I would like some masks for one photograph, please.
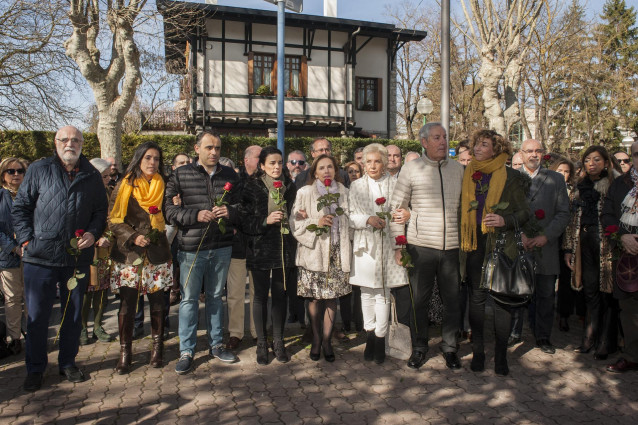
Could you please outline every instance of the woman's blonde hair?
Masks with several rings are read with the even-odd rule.
[[[384,168],[387,168],[388,158],[388,152],[387,148],[383,145],[379,143],[373,143],[364,147],[363,151],[363,155],[362,159],[364,164],[366,163],[366,158],[368,154],[373,153],[377,153],[381,154],[381,157]]]
[[[13,157],[9,157],[4,159],[0,162],[0,175],[3,179],[4,178],[4,174],[11,164],[15,162],[19,163],[21,166],[25,171],[25,174],[28,167],[28,163],[25,159]],[[3,184],[4,180],[2,180]]]
[[[495,131],[486,129],[482,129],[474,132],[471,138],[470,143],[470,150],[473,155],[475,145],[484,139],[492,140],[494,155],[495,157],[502,153],[506,153],[510,156],[514,153],[510,142],[502,136]]]

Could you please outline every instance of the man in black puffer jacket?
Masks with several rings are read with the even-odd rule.
[[[238,175],[233,169],[219,164],[221,141],[218,136],[206,132],[198,135],[195,150],[199,156],[197,162],[177,168],[167,183],[164,201],[164,210],[168,221],[179,228],[177,235],[179,252],[181,299],[179,313],[180,358],[175,369],[178,374],[188,373],[192,367],[196,341],[199,295],[203,284],[205,289],[206,319],[210,355],[225,362],[234,363],[238,358],[222,345],[223,308],[222,295],[231,258],[234,229],[234,223],[239,223],[238,205],[240,192]],[[215,200],[223,197],[227,205],[215,206]],[[174,205],[172,198],[179,195],[182,204]],[[223,220],[226,232],[221,232],[219,219]],[[226,184],[233,186],[224,196]]]
[[[89,267],[93,260],[95,239],[102,235],[105,227],[108,207],[106,193],[100,174],[82,154],[83,134],[72,126],[60,128],[55,137],[56,154],[31,165],[13,203],[12,217],[17,243],[23,247],[25,297],[28,313],[26,345],[26,357],[27,375],[24,385],[25,390],[34,391],[40,388],[47,363],[47,340],[48,326],[53,304],[56,298],[56,284],[60,284],[60,298],[63,304],[69,299],[60,332],[60,346],[58,358],[60,373],[72,382],[81,382],[85,380],[83,373],[75,365],[81,329],[81,307],[89,278]],[[74,269],[84,276],[75,280],[77,286],[69,292],[66,282],[74,275]],[[77,258],[68,252],[71,239],[77,240],[77,247],[82,252]]]

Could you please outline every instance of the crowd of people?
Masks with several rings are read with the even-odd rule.
[[[412,347],[406,366],[419,370],[427,360],[433,313],[438,312],[442,338],[440,347],[448,369],[462,369],[458,353],[460,339],[470,338],[472,350],[471,371],[485,371],[485,334],[486,305],[494,310],[494,370],[497,375],[508,375],[507,349],[521,342],[525,314],[538,349],[550,356],[557,351],[551,340],[555,317],[560,331],[569,332],[569,318],[575,313],[583,324],[582,342],[575,351],[603,360],[622,349],[623,355],[605,368],[612,373],[638,370],[638,294],[634,280],[638,240],[638,144],[611,157],[603,146],[589,146],[576,164],[563,156],[546,152],[539,140],[525,140],[517,153],[507,139],[491,130],[478,130],[456,150],[456,160],[449,157],[446,129],[439,123],[427,123],[418,134],[424,153],[402,152],[398,146],[373,143],[354,152],[354,158],[342,168],[333,155],[330,141],[319,137],[310,145],[311,164],[302,151],[291,151],[286,158],[276,147],[248,146],[241,168],[221,156],[222,140],[208,131],[197,135],[193,160],[186,153],[174,156],[170,176],[166,176],[162,147],[151,141],[137,147],[125,172],[120,174],[114,161],[82,156],[83,134],[72,126],[63,127],[55,134],[55,155],[29,164],[20,158],[5,158],[0,164],[0,261],[9,353],[19,354],[25,334],[26,391],[40,389],[46,365],[49,319],[58,293],[61,304],[58,369],[71,383],[87,379],[74,360],[81,344],[112,341],[102,324],[110,292],[117,295],[120,353],[114,372],[128,375],[133,360],[132,341],[143,333],[144,294],[150,305],[151,338],[150,367],[163,367],[169,307],[178,303],[179,358],[174,366],[176,374],[186,374],[194,368],[200,302],[204,302],[208,355],[228,364],[238,361],[237,350],[244,337],[244,304],[247,276],[250,290],[250,334],[255,339],[257,364],[290,361],[284,338],[285,324],[299,322],[306,329],[312,361],[336,361],[332,339],[346,340],[352,328],[366,333],[363,360],[384,363],[392,303],[399,323],[409,326]],[[522,249],[534,253],[535,294],[527,305],[513,306],[489,295],[482,267],[498,245],[512,261]],[[228,340],[224,343],[224,294],[228,310]],[[339,311],[343,328],[335,327]],[[89,316],[94,311],[91,335]]]

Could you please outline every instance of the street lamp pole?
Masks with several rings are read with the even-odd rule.
[[[450,0],[442,0],[441,3],[441,64],[441,122],[449,137],[450,115]]]
[[[285,59],[285,0],[279,0],[277,5],[278,7],[277,32],[277,117],[277,147],[285,156],[284,147],[285,134],[284,115],[284,93],[285,85],[284,81]]]

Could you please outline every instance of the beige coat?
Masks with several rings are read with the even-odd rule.
[[[323,233],[320,237],[305,228],[312,224],[317,225],[320,217],[326,214],[324,210],[317,211],[317,201],[320,195],[314,183],[303,187],[298,191],[289,222],[292,233],[298,242],[296,257],[296,265],[310,271],[321,272],[327,272],[329,261],[329,233]],[[338,182],[340,196],[338,205],[346,212],[339,217],[341,265],[343,272],[350,272],[351,256],[352,249],[350,241],[348,211],[348,189]],[[299,219],[296,214],[301,210],[305,210],[309,218]]]
[[[402,168],[391,198],[390,204],[393,211],[399,208],[410,208],[411,216],[407,230],[407,239],[409,244],[439,250],[459,249],[459,213],[464,167],[455,161],[448,159],[437,162],[431,160],[424,154],[421,158],[407,163]],[[391,223],[390,227],[393,238],[399,235],[403,235],[405,230],[403,225]]]

